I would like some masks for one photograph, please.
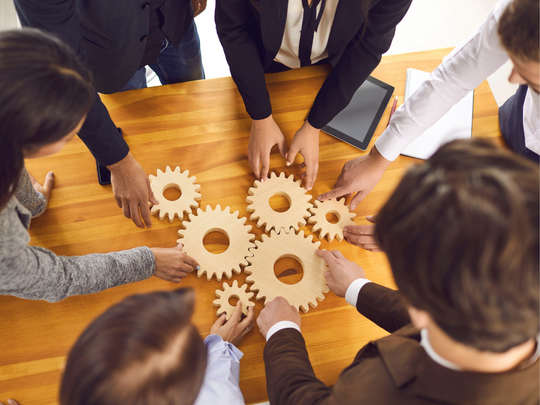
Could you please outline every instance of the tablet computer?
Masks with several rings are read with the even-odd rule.
[[[366,80],[356,92],[348,106],[343,110],[327,125],[322,128],[323,131],[333,136],[362,150],[366,150],[393,93],[395,88],[375,78],[369,76]]]

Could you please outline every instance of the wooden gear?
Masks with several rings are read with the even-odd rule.
[[[259,300],[265,297],[265,303],[280,296],[286,298],[290,305],[300,309],[304,312],[308,312],[309,306],[314,307],[318,305],[317,300],[321,301],[325,298],[324,293],[329,291],[324,275],[327,268],[325,261],[314,253],[321,242],[312,243],[313,235],[305,238],[302,230],[296,235],[293,229],[289,233],[282,231],[278,234],[272,230],[269,236],[262,234],[262,242],[256,241],[257,249],[249,249],[254,253],[253,257],[246,258],[250,264],[243,271],[250,275],[246,278],[246,282],[251,283],[250,291],[258,291],[256,299]],[[273,268],[276,261],[284,257],[293,258],[301,264],[303,269],[303,277],[301,281],[292,285],[284,284],[275,276]]]
[[[216,290],[215,294],[219,298],[213,301],[213,305],[220,308],[217,311],[218,318],[222,313],[226,312],[226,320],[229,320],[236,308],[229,303],[229,298],[234,297],[242,301],[242,313],[247,316],[249,306],[255,306],[255,304],[249,300],[254,296],[254,292],[247,292],[247,285],[245,284],[240,287],[239,288],[238,283],[235,279],[230,287],[225,281],[223,284],[223,290]]]
[[[247,211],[252,213],[250,219],[253,221],[258,219],[257,226],[259,228],[265,225],[265,232],[269,232],[274,228],[278,233],[282,228],[288,231],[292,227],[296,230],[301,226],[306,225],[306,219],[312,214],[307,210],[313,206],[310,202],[312,196],[307,194],[305,189],[301,185],[301,180],[295,181],[293,174],[286,178],[283,172],[278,176],[274,173],[263,183],[257,180],[254,182],[254,186],[248,190],[249,196],[245,199],[248,204]],[[276,195],[280,195],[285,197],[288,201],[290,205],[288,210],[284,212],[279,212],[275,211],[270,207],[269,200]]]
[[[195,183],[197,177],[189,177],[189,171],[180,172],[180,167],[177,166],[173,172],[168,165],[164,174],[159,168],[156,176],[150,175],[150,185],[155,197],[160,203],[152,207],[151,214],[156,215],[159,211],[159,220],[162,221],[167,214],[170,222],[173,222],[175,216],[182,221],[184,213],[191,213],[191,209],[199,206],[198,201],[202,200],[200,192],[201,186]],[[181,195],[177,200],[171,201],[167,200],[163,195],[164,191],[171,187],[175,187],[181,191]]]
[[[252,227],[245,224],[247,218],[239,218],[239,212],[230,213],[230,207],[226,207],[223,212],[219,204],[214,211],[210,206],[206,206],[206,213],[199,208],[196,215],[190,213],[189,222],[185,221],[181,224],[186,230],[179,230],[178,234],[181,238],[176,241],[184,245],[183,251],[196,259],[201,267],[197,274],[198,279],[206,272],[208,282],[214,274],[219,282],[224,274],[229,279],[231,279],[233,270],[237,275],[241,273],[240,265],[247,265],[246,257],[251,255],[249,249],[255,246],[253,242],[256,236],[250,233]],[[206,235],[214,231],[222,232],[229,238],[229,246],[226,251],[218,254],[211,253],[203,246],[203,240]]]
[[[314,233],[319,232],[319,239],[326,237],[329,242],[333,242],[334,236],[339,243],[343,240],[343,228],[348,225],[355,225],[353,218],[357,215],[349,210],[345,203],[345,198],[340,199],[342,200],[332,199],[322,202],[316,200],[314,203],[314,207],[308,210],[314,215],[308,219],[309,224],[314,224],[312,230]],[[326,215],[330,213],[336,215],[338,222],[333,224],[328,221]]]

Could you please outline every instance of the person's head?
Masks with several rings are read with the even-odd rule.
[[[57,152],[79,129],[92,103],[95,92],[92,86],[92,78],[90,73],[65,44],[54,37],[34,29],[23,29],[0,32],[0,209],[1,211],[15,192],[24,164],[24,158],[40,157]]]
[[[407,303],[413,308],[427,312],[435,324],[453,340],[478,350],[500,353],[536,337],[539,330],[539,169],[537,165],[509,151],[498,148],[486,139],[475,138],[451,142],[445,145],[423,164],[409,169],[377,217],[376,235],[382,248],[387,254],[398,287]]]
[[[61,384],[60,395],[60,405],[116,405],[120,404],[141,405],[189,405],[195,402],[204,377],[207,355],[205,346],[195,327],[190,321],[194,306],[194,292],[188,288],[169,292],[157,292],[129,297],[110,308],[90,324],[78,339],[69,353]]]
[[[513,70],[508,79],[511,83],[526,84],[538,94],[540,91],[540,52],[539,27],[540,9],[538,0],[514,0],[504,11],[500,18],[498,26],[498,31],[501,42],[513,63]]]

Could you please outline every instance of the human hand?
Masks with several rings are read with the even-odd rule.
[[[16,401],[12,399],[8,399],[7,402],[8,400],[8,405],[18,405],[20,404]],[[0,402],[0,405],[6,405],[2,402]]]
[[[320,130],[311,126],[307,120],[306,120],[301,128],[295,134],[287,155],[287,166],[290,166],[294,161],[297,153],[299,153],[303,156],[304,160],[300,167],[301,169],[306,168],[305,172],[301,173],[300,177],[305,180],[304,184],[307,191],[311,190],[315,182],[317,176],[319,165],[319,136]]]
[[[35,178],[30,174],[29,175],[33,188],[44,196],[48,203],[54,184],[54,175],[52,171],[50,171],[46,176],[43,186],[41,186]]]
[[[282,321],[290,321],[296,323],[300,328],[301,324],[301,318],[299,312],[294,306],[290,305],[286,299],[282,297],[277,297],[272,301],[267,303],[257,319],[257,324],[262,335],[266,338],[268,332],[272,326]]]
[[[330,270],[324,273],[329,288],[336,295],[340,297],[345,297],[346,292],[351,283],[356,280],[362,278],[366,278],[364,271],[361,267],[345,258],[338,250],[329,251],[316,249],[316,255],[324,259]]]
[[[376,240],[374,236],[375,225],[348,225],[343,228],[343,234],[347,242],[354,245],[358,246],[372,252],[382,252],[382,249],[378,245]],[[376,216],[366,216],[367,220],[372,223],[376,223]]]
[[[332,190],[319,196],[317,200],[322,201],[333,198],[337,198],[345,195],[350,196],[353,192],[357,192],[350,203],[350,211],[354,210],[357,206],[371,191],[380,180],[384,172],[391,162],[385,159],[378,151],[374,145],[368,154],[349,161],[345,164]]]
[[[131,218],[135,225],[141,228],[147,227],[150,228],[152,222],[148,202],[155,205],[160,203],[155,198],[150,186],[148,177],[142,168],[132,155],[133,154],[129,153],[126,157],[120,161],[108,167],[111,172],[111,182],[114,196],[119,207],[122,208],[123,213],[126,218]],[[142,222],[140,217],[143,217],[144,223]]]
[[[257,179],[263,182],[267,179],[270,162],[270,155],[272,147],[277,144],[279,151],[283,158],[286,158],[286,148],[285,139],[281,131],[271,115],[268,118],[260,120],[253,120],[252,123],[248,148],[248,161]]]
[[[195,17],[202,13],[206,8],[207,4],[207,0],[190,0],[192,1],[193,11],[193,17]]]
[[[241,321],[242,309],[242,302],[238,300],[236,307],[229,321],[226,321],[226,314],[222,314],[213,325],[210,330],[210,334],[218,334],[223,340],[232,343],[236,348],[243,338],[251,329],[254,323],[255,318],[253,306],[248,306],[248,314],[245,319]]]
[[[177,283],[181,282],[183,278],[196,269],[200,269],[198,262],[186,254],[182,251],[183,245],[178,245],[177,247],[169,248],[150,248],[153,253],[155,258],[156,268],[153,275],[164,280]]]

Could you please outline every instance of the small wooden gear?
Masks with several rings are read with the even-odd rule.
[[[340,199],[342,200],[332,199],[322,202],[316,200],[314,203],[314,207],[308,210],[314,215],[308,219],[309,224],[314,224],[312,230],[314,233],[319,232],[319,239],[326,237],[329,242],[333,242],[334,236],[339,243],[343,240],[343,228],[348,225],[355,225],[353,218],[357,215],[349,210],[345,203],[345,198]],[[333,214],[338,218],[338,222],[334,224],[329,222],[326,217],[327,214]]]
[[[321,242],[312,242],[313,236],[305,238],[303,231],[296,234],[291,228],[288,233],[282,230],[279,234],[272,230],[269,236],[262,234],[262,242],[256,241],[257,249],[249,249],[255,254],[247,259],[250,264],[243,271],[249,275],[245,281],[252,284],[249,291],[258,291],[256,299],[259,300],[265,297],[265,303],[280,296],[286,298],[289,304],[306,312],[311,307],[317,307],[317,300],[321,301],[325,298],[324,293],[329,291],[324,274],[327,269],[326,262],[315,253]],[[301,264],[303,269],[303,276],[300,282],[292,285],[284,284],[275,276],[273,268],[276,261],[285,257],[293,258]]]
[[[247,316],[249,306],[255,306],[255,304],[249,300],[254,296],[254,292],[247,292],[247,285],[245,284],[240,287],[239,288],[238,283],[235,279],[230,287],[225,281],[223,284],[223,290],[216,290],[215,294],[219,298],[213,301],[213,305],[220,308],[217,311],[218,318],[222,313],[226,312],[226,320],[229,320],[236,308],[229,303],[229,298],[234,297],[242,301],[242,313]]]
[[[181,225],[186,229],[177,231],[181,238],[176,241],[184,245],[183,251],[196,259],[201,267],[197,274],[198,279],[206,272],[208,282],[214,274],[219,282],[224,274],[230,280],[233,271],[237,274],[241,273],[241,265],[247,265],[246,256],[251,256],[249,248],[256,246],[252,243],[256,236],[250,233],[252,227],[245,224],[247,218],[239,218],[239,211],[231,213],[228,206],[223,212],[219,204],[214,211],[208,205],[205,212],[199,208],[196,215],[190,213],[189,222],[185,221]],[[219,231],[229,238],[229,246],[226,251],[216,254],[210,252],[203,246],[203,239],[209,232]]]
[[[177,166],[173,172],[168,165],[164,174],[159,168],[156,176],[150,175],[150,185],[155,197],[160,203],[151,207],[151,214],[156,215],[159,211],[159,220],[162,221],[167,214],[170,222],[173,222],[175,216],[182,221],[184,213],[191,213],[191,209],[199,206],[198,201],[202,200],[200,192],[201,186],[195,183],[196,177],[189,177],[189,171],[180,172],[180,167]],[[170,187],[174,187],[180,190],[181,196],[177,199],[173,201],[168,200],[163,196],[164,191]]]
[[[245,199],[248,204],[247,211],[252,213],[250,219],[254,221],[258,219],[257,226],[259,228],[265,225],[265,232],[269,232],[274,228],[278,233],[282,229],[288,230],[292,227],[296,230],[301,226],[306,225],[306,218],[311,217],[311,213],[307,210],[313,206],[310,202],[312,196],[307,194],[305,189],[301,185],[301,180],[295,181],[293,174],[286,178],[283,172],[278,176],[273,172],[263,184],[258,180],[254,181],[254,186],[248,190],[249,196]],[[289,209],[284,212],[278,212],[273,210],[269,203],[270,198],[276,195],[280,195],[286,198],[290,205]]]

